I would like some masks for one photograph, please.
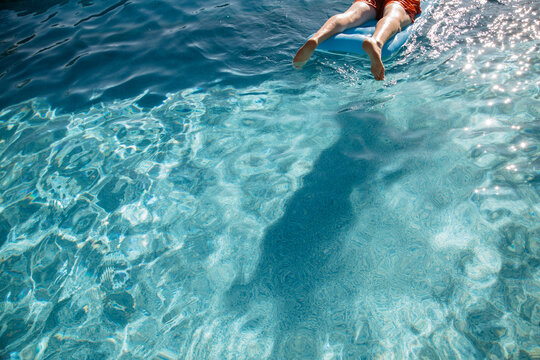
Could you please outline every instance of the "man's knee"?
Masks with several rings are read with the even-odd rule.
[[[392,2],[387,5],[384,10],[383,17],[391,21],[396,22],[400,24],[400,32],[402,27],[404,27],[410,23],[411,23],[411,19],[405,10],[400,4],[396,2]]]
[[[340,13],[333,16],[330,19],[334,24],[341,27],[342,26],[346,26],[350,21],[349,17],[348,15],[344,13]]]
[[[390,22],[394,23],[397,28],[397,32],[399,32],[402,30],[403,24],[403,18],[400,16],[388,15],[390,16],[384,16],[385,19]]]

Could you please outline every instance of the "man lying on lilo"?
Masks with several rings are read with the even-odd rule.
[[[362,47],[369,56],[371,63],[371,72],[376,80],[384,80],[385,70],[381,57],[382,46],[394,35],[413,22],[416,15],[420,14],[420,0],[356,0],[346,12],[331,17],[298,51],[293,60],[293,66],[299,70],[309,59],[319,44],[334,35],[350,28],[359,26],[368,21],[374,19],[379,19],[372,37],[368,38],[363,42]]]

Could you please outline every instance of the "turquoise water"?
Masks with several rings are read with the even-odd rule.
[[[347,2],[311,1],[158,2],[126,1],[117,2],[66,1],[1,2],[0,82],[5,91],[0,96],[0,357],[10,359],[534,359],[540,357],[540,159],[540,72],[538,3],[524,0],[475,1],[453,0],[436,2],[415,24],[416,30],[403,51],[388,62],[385,82],[372,81],[366,60],[317,53],[303,71],[294,71],[289,63],[302,40],[328,16],[349,6]]]

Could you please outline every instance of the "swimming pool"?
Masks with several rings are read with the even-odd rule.
[[[373,82],[366,60],[316,54],[302,71],[294,71],[289,62],[302,41],[330,15],[349,6],[346,1],[125,1],[2,1],[1,5],[0,114],[0,357],[10,359],[523,359],[540,357],[540,240],[539,213],[540,73],[538,4],[524,0],[440,0],[420,20],[406,50],[388,62],[385,82]]]

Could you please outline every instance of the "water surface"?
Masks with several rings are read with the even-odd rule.
[[[4,90],[0,98],[0,357],[10,359],[526,359],[540,356],[540,246],[539,209],[540,77],[538,4],[526,0],[472,1],[455,0],[430,3],[405,49],[388,63],[385,82],[372,81],[367,60],[333,55],[316,55],[303,71],[294,71],[289,63],[297,48],[326,18],[350,5],[342,1],[176,1],[45,1],[5,1],[0,4],[0,84]]]

